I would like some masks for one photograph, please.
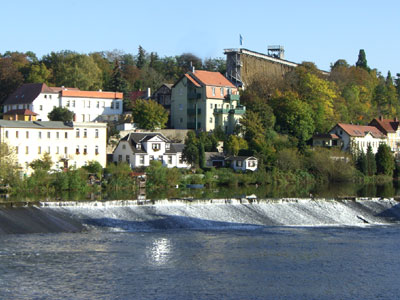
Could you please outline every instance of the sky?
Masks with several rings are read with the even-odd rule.
[[[190,52],[202,58],[224,57],[224,49],[241,47],[266,54],[268,45],[283,45],[285,50],[285,59],[298,63],[305,61],[314,62],[320,69],[329,71],[330,65],[339,59],[344,59],[353,66],[357,60],[359,51],[364,48],[369,66],[378,70],[384,75],[390,70],[393,76],[400,71],[400,22],[400,0],[274,0],[253,0],[243,1],[207,0],[195,1],[115,0],[111,1],[99,0],[25,0],[3,1],[0,6],[1,11],[0,24],[0,54],[9,51],[33,51],[39,58],[54,51],[70,50],[82,53],[118,50],[136,55],[139,44],[148,52],[157,52],[161,57],[179,55],[186,52]],[[243,46],[239,45],[239,35],[243,36]]]

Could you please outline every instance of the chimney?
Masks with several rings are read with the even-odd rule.
[[[150,99],[151,97],[151,89],[149,86],[147,89],[147,98]]]
[[[190,61],[190,68],[192,73],[195,73],[195,67],[193,65],[192,61]]]
[[[394,120],[396,122],[398,122],[399,121],[397,117],[395,117]]]
[[[381,114],[379,117],[380,122],[381,121],[383,120],[383,116]]]

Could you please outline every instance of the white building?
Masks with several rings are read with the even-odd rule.
[[[225,160],[230,162],[231,169],[232,168],[236,171],[256,171],[258,167],[258,159],[252,156],[231,156]]]
[[[48,113],[52,111],[55,107],[64,107],[75,113],[74,121],[80,122],[109,121],[117,120],[122,113],[123,105],[123,94],[116,92],[90,91],[82,91],[76,88],[50,87],[43,83],[29,83],[21,86],[12,94],[7,98],[3,104],[3,112],[19,109],[27,109],[37,114],[37,120],[42,121],[48,121]]]
[[[387,144],[388,140],[386,135],[380,131],[377,127],[373,126],[369,126],[348,124],[338,123],[329,132],[329,133],[337,136],[341,140],[342,150],[352,152],[362,151],[366,154],[368,146],[371,146],[373,153],[376,153],[380,144]]]
[[[53,169],[72,167],[80,168],[85,165],[90,161],[97,161],[104,167],[106,167],[106,143],[107,127],[105,123],[74,123],[30,121],[16,121],[0,120],[0,142],[6,143],[14,149],[19,164],[26,174],[33,172],[28,165],[34,160],[42,158],[45,153],[49,153],[54,164]]]
[[[138,133],[130,133],[120,140],[113,153],[113,162],[128,162],[132,168],[149,166],[151,160],[158,160],[162,162],[164,166],[171,168],[173,167],[182,168],[187,168],[191,166],[183,160],[182,153],[185,144],[177,144],[173,143],[163,135],[159,133]]]

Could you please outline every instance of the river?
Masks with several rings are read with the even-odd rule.
[[[96,202],[73,202],[43,203],[41,207],[29,207],[0,209],[0,299],[234,299],[393,299],[397,299],[400,292],[400,207],[393,199],[362,199],[354,201],[335,201],[300,199],[263,200],[252,204],[241,204],[239,200],[195,202],[163,201],[150,205],[138,205],[130,201]],[[26,233],[34,229],[43,233],[19,234],[4,234],[13,227]],[[76,224],[82,224],[86,230],[73,233],[52,233],[56,230],[80,230]],[[15,220],[13,226],[4,226]]]

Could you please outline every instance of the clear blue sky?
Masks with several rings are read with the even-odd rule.
[[[223,48],[239,48],[239,33],[243,36],[243,48],[265,53],[268,45],[283,45],[285,49],[285,58],[293,62],[312,61],[321,69],[329,70],[329,65],[339,59],[345,59],[351,64],[355,63],[360,49],[365,49],[369,66],[377,69],[385,75],[389,69],[393,76],[400,71],[400,27],[399,23],[400,11],[400,0],[320,0],[242,1],[232,0],[172,1],[100,0],[35,0],[2,1],[0,24],[0,53],[7,51],[34,51],[39,58],[53,51],[70,50],[85,53],[118,49],[128,53],[136,54],[138,46],[142,45],[147,52],[155,51],[162,57],[191,52],[202,58],[211,57],[224,57]]]

